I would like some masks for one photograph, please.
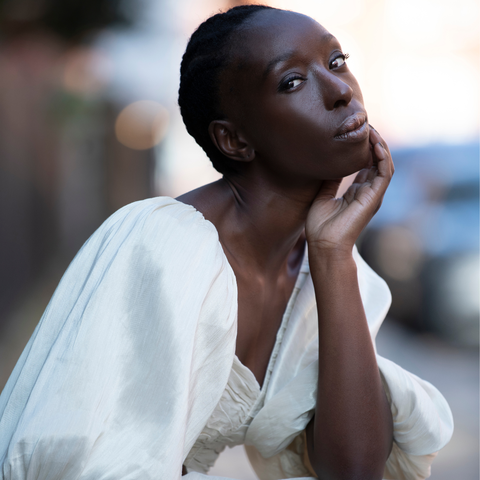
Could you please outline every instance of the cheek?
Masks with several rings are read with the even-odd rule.
[[[255,149],[265,161],[277,170],[282,170],[290,174],[311,175],[321,178],[325,175],[329,175],[330,166],[326,160],[332,157],[332,145],[324,128],[324,123],[320,117],[311,114],[306,108],[303,112],[286,108],[277,108],[269,114],[258,115],[251,124],[251,136]]]
[[[305,152],[312,148],[316,149],[327,147],[332,129],[331,121],[322,105],[316,105],[309,101],[302,101],[301,95],[291,94],[289,98],[279,100],[259,109],[252,126],[251,133],[261,145],[266,139],[269,146],[275,150]]]

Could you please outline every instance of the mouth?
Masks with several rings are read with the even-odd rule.
[[[345,119],[342,123],[334,136],[335,140],[350,142],[359,142],[364,140],[368,137],[369,133],[369,129],[366,114],[362,112],[358,112],[351,115]]]

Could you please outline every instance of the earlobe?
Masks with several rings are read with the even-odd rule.
[[[235,161],[248,162],[252,161],[255,157],[255,150],[238,132],[232,122],[225,120],[213,120],[209,126],[209,135],[215,145],[223,155]]]

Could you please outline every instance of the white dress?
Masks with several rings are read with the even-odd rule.
[[[222,250],[215,227],[192,207],[165,196],[130,204],[112,215],[88,240],[65,273],[40,322],[20,358],[0,398],[0,480],[90,480],[179,479],[184,462],[187,468],[186,480],[202,479],[223,446],[245,443],[250,460],[261,479],[283,479],[310,476],[304,462],[304,430],[315,408],[318,361],[317,321],[313,286],[305,259],[280,328],[262,389],[251,372],[235,358],[237,291],[235,276]],[[433,386],[378,355],[378,363],[394,419],[394,447],[386,465],[385,478],[417,480],[428,477],[434,454],[450,440],[454,423],[447,402]],[[391,303],[388,287],[355,252],[361,294],[373,340]]]

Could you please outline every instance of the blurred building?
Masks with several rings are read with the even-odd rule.
[[[49,266],[54,258],[65,266],[81,245],[109,214],[125,204],[152,195],[154,157],[152,149],[134,150],[123,146],[115,137],[114,124],[120,107],[111,101],[105,93],[108,82],[108,59],[93,45],[98,32],[108,27],[129,28],[134,19],[119,0],[49,0],[41,1],[19,0],[1,0],[0,5],[0,216],[0,331],[15,301]]]

